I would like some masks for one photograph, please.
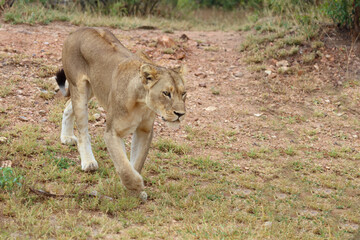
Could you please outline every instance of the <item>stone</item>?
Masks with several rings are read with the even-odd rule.
[[[278,61],[276,64],[277,67],[288,67],[289,66],[289,62],[286,60],[281,60],[283,61]]]
[[[99,120],[101,117],[102,116],[98,113],[96,113],[92,116],[97,120]]]
[[[45,115],[46,113],[46,111],[44,110],[40,110],[39,113],[41,115]]]
[[[217,108],[214,106],[210,106],[206,108],[205,109],[205,110],[211,112],[216,110]]]
[[[1,144],[6,142],[7,140],[7,138],[2,136],[1,138],[0,136],[0,142]]]
[[[245,75],[241,72],[238,72],[234,73],[234,76],[238,78],[240,78],[244,76]]]
[[[19,116],[19,120],[26,122],[30,120],[24,116]]]

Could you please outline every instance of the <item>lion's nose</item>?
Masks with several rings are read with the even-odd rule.
[[[174,111],[174,114],[178,116],[179,118],[185,114],[185,113],[178,112]]]

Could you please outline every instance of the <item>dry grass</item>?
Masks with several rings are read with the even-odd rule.
[[[62,10],[50,9],[45,8],[41,5],[37,4],[17,4],[10,9],[6,10],[3,14],[3,18],[6,22],[10,22],[16,24],[29,24],[33,25],[38,24],[48,24],[54,21],[66,21],[76,25],[97,26],[105,26],[124,29],[134,29],[145,26],[149,27],[150,26],[155,28],[164,29],[168,32],[175,30],[202,30],[206,31],[221,30],[237,30],[239,26],[245,20],[242,12],[235,11],[226,13],[219,10],[198,10],[194,12],[186,13],[184,17],[178,18],[165,18],[153,16],[143,17],[127,17],[107,16],[97,12],[92,13],[80,11],[76,7],[74,8]]]

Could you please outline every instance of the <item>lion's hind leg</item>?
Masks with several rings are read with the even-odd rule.
[[[91,146],[91,139],[88,130],[88,107],[87,102],[91,99],[92,95],[91,88],[89,82],[85,79],[81,79],[83,80],[77,82],[77,87],[70,86],[72,105],[75,116],[77,127],[79,132],[78,141],[78,149],[80,154],[82,170],[87,171],[95,170],[98,168],[98,164],[93,154]]]
[[[63,144],[70,145],[76,145],[77,141],[77,139],[74,134],[74,125],[75,117],[73,109],[71,100],[68,100],[64,111],[62,120],[61,137],[60,136],[62,145]]]

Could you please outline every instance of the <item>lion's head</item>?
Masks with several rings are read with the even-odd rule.
[[[149,64],[143,64],[140,69],[140,73],[144,87],[147,90],[146,101],[147,106],[161,116],[164,121],[171,127],[178,127],[181,120],[183,120],[186,112],[185,106],[186,94],[183,77],[182,79],[183,68],[169,69]]]

